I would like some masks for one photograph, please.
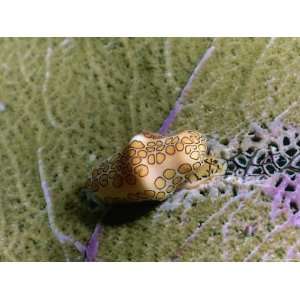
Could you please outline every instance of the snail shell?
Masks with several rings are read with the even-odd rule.
[[[222,167],[218,160],[213,157],[207,155],[207,142],[205,138],[201,133],[192,130],[188,130],[172,136],[163,136],[158,134],[145,131],[133,137],[125,148],[121,152],[116,154],[104,161],[97,167],[93,169],[91,176],[88,180],[86,188],[96,194],[97,199],[105,203],[118,203],[135,202],[149,200],[163,201],[169,196],[181,187],[192,187],[200,183],[209,181],[216,174],[222,172]]]

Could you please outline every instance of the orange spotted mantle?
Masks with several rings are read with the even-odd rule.
[[[207,140],[197,131],[188,130],[173,136],[163,136],[158,134],[145,131],[133,137],[123,151],[102,162],[99,166],[93,169],[91,176],[88,180],[87,185],[88,190],[95,192],[98,199],[105,203],[121,203],[151,200],[163,201],[175,191],[183,187],[188,188],[192,188],[209,181],[216,175],[223,174],[224,170],[223,166],[216,158],[207,155]]]

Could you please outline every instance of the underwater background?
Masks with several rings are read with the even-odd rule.
[[[0,39],[0,155],[1,159],[0,212],[0,261],[81,261],[84,257],[74,246],[73,241],[87,242],[99,220],[99,215],[86,209],[80,201],[77,191],[85,182],[93,166],[122,148],[132,136],[144,129],[157,132],[175,104],[177,98],[199,61],[209,49],[213,49],[185,96],[180,110],[168,132],[174,133],[187,129],[198,130],[207,136],[212,151],[228,159],[253,148],[268,150],[275,146],[288,163],[278,165],[278,170],[263,180],[256,177],[248,181],[238,172],[216,180],[212,185],[200,190],[181,190],[160,205],[118,208],[104,225],[97,257],[97,261],[287,261],[300,259],[298,208],[298,139],[299,109],[300,39],[295,38],[49,38],[17,38],[13,39]],[[51,203],[45,195],[45,181],[51,194]],[[285,177],[279,179],[276,173],[284,173]]]

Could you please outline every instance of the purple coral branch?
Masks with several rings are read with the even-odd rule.
[[[168,131],[171,125],[174,121],[178,113],[181,111],[183,104],[178,101],[177,103],[177,100],[173,109],[172,109],[167,117],[164,121],[160,129],[159,128],[159,133],[163,135],[165,135]]]
[[[102,231],[100,226],[98,223],[87,245],[85,245],[80,242],[76,240],[71,236],[65,234],[58,229],[55,223],[52,203],[52,199],[50,191],[46,179],[44,170],[44,166],[42,158],[42,148],[39,148],[37,152],[38,160],[38,167],[41,185],[41,186],[46,204],[46,207],[48,218],[50,228],[54,236],[59,242],[62,246],[64,251],[63,244],[71,244],[84,256],[86,261],[95,261],[98,252],[99,244],[98,238]]]
[[[214,52],[215,48],[214,46],[211,47],[207,49],[207,50],[202,57],[201,57],[192,73],[183,89],[181,91],[175,103],[175,105],[163,123],[159,130],[159,133],[163,135],[167,133],[171,125],[174,121],[176,117],[181,110],[183,106],[184,99],[188,93],[192,86],[193,81],[195,80],[198,74],[203,68],[206,62]]]
[[[101,236],[103,230],[100,224],[97,224],[91,237],[86,246],[85,253],[85,261],[90,262],[94,262],[98,253],[99,249],[99,236]]]
[[[38,155],[38,163],[40,179],[42,189],[44,196],[44,197],[46,204],[46,208],[48,216],[49,224],[50,228],[52,232],[56,238],[61,244],[68,243],[74,243],[74,239],[70,236],[64,234],[56,227],[54,219],[53,211],[51,194],[49,189],[48,184],[45,178],[44,165],[41,157],[42,149],[43,148],[39,148],[37,153]]]
[[[269,179],[264,183],[262,187],[265,194],[273,198],[271,211],[270,216],[272,221],[275,221],[276,218],[282,215],[286,216],[289,224],[293,226],[300,227],[300,176],[298,173],[293,181],[289,176],[285,175],[280,175],[274,176]],[[293,205],[297,211],[292,210]],[[279,179],[281,181],[278,185]]]

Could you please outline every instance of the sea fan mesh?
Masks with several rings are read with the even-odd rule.
[[[144,129],[157,131],[173,106],[180,90],[184,85],[198,60],[210,46],[216,48],[184,99],[184,106],[171,128],[172,133],[188,128],[198,129],[209,137],[214,151],[220,144],[226,148],[236,137],[246,135],[250,123],[267,124],[299,98],[299,39],[269,39],[265,38],[245,39],[220,38],[214,39],[144,38],[31,39],[0,39],[0,98],[1,104],[0,121],[1,193],[0,210],[0,261],[49,261],[82,260],[80,253],[67,245],[59,243],[51,231],[38,167],[38,150],[42,148],[41,156],[48,185],[51,192],[55,225],[62,232],[83,243],[88,240],[98,220],[97,214],[85,211],[79,200],[77,191],[85,181],[94,162],[109,156],[119,149],[136,133]],[[282,223],[273,223],[270,218],[272,199],[256,187],[246,187],[237,179],[228,184],[221,179],[205,190],[181,191],[159,207],[127,208],[116,209],[117,219],[123,218],[124,222],[114,223],[112,218],[105,223],[98,259],[110,261],[146,261],[183,260],[187,261],[250,260],[274,260],[297,259],[298,247],[297,241],[298,229],[293,227],[277,227]],[[299,110],[298,104],[285,116],[287,121],[299,122],[299,115],[292,112]]]

